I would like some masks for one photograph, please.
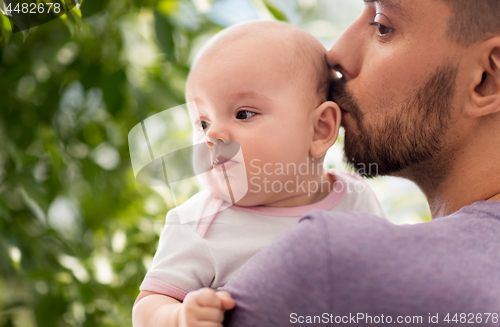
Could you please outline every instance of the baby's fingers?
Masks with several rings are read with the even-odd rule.
[[[217,322],[201,321],[203,322],[198,322],[196,325],[196,327],[221,327],[223,326],[221,322]]]
[[[203,322],[208,322],[217,323],[220,324],[216,326],[218,326],[223,322],[224,318],[224,313],[221,309],[210,307],[203,307],[198,309],[197,315],[197,319],[200,323]]]
[[[221,301],[222,309],[225,310],[230,310],[234,308],[235,307],[235,303],[231,296],[228,292],[224,291],[220,291],[216,292],[217,297],[218,296]]]
[[[216,308],[220,310],[222,309],[222,305],[221,301],[213,289],[208,288],[204,288],[194,292],[191,295],[192,299],[201,307],[211,307]]]

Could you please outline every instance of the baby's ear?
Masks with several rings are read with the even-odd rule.
[[[338,137],[341,119],[341,111],[338,105],[334,102],[330,101],[326,101],[314,109],[312,113],[313,123],[313,136],[310,149],[310,156],[314,158],[319,158],[326,154],[327,150],[334,144]]]

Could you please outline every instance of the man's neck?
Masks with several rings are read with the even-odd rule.
[[[489,201],[499,201],[500,203],[500,193],[496,195],[486,200]]]
[[[464,151],[454,156],[454,160],[451,162],[445,178],[436,183],[436,181],[425,177],[425,172],[423,171],[419,174],[413,174],[412,178],[422,190],[427,198],[431,212],[433,218],[447,216],[459,210],[463,207],[479,201],[493,200],[500,201],[500,168],[497,164],[500,160],[497,153],[487,151],[481,147],[474,147],[470,146],[463,149]]]

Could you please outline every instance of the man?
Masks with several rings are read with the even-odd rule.
[[[343,110],[346,157],[353,166],[377,163],[379,174],[404,177],[414,181],[426,195],[434,218],[432,222],[410,226],[395,226],[382,219],[364,214],[330,214],[317,211],[309,214],[295,228],[258,254],[237,272],[225,287],[235,300],[236,308],[228,312],[225,323],[230,326],[272,326],[341,324],[376,325],[470,325],[500,326],[500,100],[500,1],[496,0],[365,0],[366,5],[362,14],[339,39],[327,55],[329,66],[344,76],[334,85],[332,95]]]

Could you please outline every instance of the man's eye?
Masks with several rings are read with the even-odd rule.
[[[378,35],[383,36],[393,31],[392,29],[379,23],[375,22],[371,22],[370,25],[372,26],[376,26],[377,28]]]
[[[209,123],[205,121],[201,121],[200,124],[200,130],[204,131],[204,130],[210,126],[210,123]]]
[[[257,114],[250,111],[245,110],[241,110],[243,111],[239,111],[236,115],[236,118],[242,120],[248,119],[249,118]]]

